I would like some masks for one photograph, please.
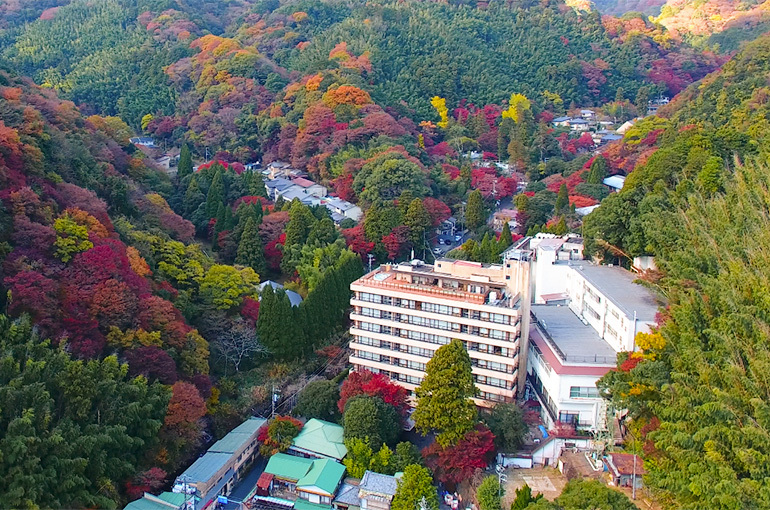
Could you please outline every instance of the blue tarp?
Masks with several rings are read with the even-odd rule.
[[[544,439],[548,437],[547,429],[542,425],[539,425],[538,427],[542,434],[543,438]]]

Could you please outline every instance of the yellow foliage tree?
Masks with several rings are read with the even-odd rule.
[[[441,119],[442,120],[436,124],[440,127],[446,128],[449,122],[448,119],[448,109],[446,106],[446,99],[438,96],[434,96],[431,100],[431,105],[435,108]]]
[[[522,120],[525,112],[531,110],[531,102],[523,94],[515,93],[511,95],[508,108],[502,112],[502,117],[511,119],[518,123]]]

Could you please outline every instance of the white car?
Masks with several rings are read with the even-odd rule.
[[[441,248],[437,247],[433,248],[433,253],[437,255],[441,255],[443,252]]]

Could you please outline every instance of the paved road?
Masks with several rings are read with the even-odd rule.
[[[258,479],[265,469],[267,461],[264,457],[260,456],[252,466],[251,470],[239,483],[233,490],[228,498],[238,501],[243,501],[255,487]]]

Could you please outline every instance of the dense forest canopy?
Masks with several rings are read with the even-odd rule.
[[[172,129],[190,129],[190,106],[221,96],[228,80],[242,96],[227,105],[260,112],[289,80],[335,66],[360,71],[357,85],[364,87],[381,105],[415,110],[419,120],[433,118],[429,98],[438,95],[455,105],[462,100],[477,104],[498,103],[517,91],[533,98],[547,91],[566,103],[599,104],[615,97],[619,88],[632,98],[643,84],[657,84],[664,93],[675,94],[681,86],[665,77],[667,72],[681,77],[686,85],[714,68],[714,60],[687,49],[644,21],[632,30],[594,12],[578,12],[558,1],[543,3],[493,3],[484,8],[428,2],[345,4],[321,0],[212,6],[206,3],[142,2],[121,0],[75,1],[45,14],[26,26],[6,30],[2,37],[5,58],[44,85],[52,87],[96,113],[118,115],[137,129],[144,115],[177,115],[178,121]],[[204,49],[213,42],[211,34],[222,34],[224,44],[211,60]],[[220,73],[201,82],[195,62]],[[222,24],[233,21],[224,33]],[[223,22],[213,21],[220,12]],[[232,84],[238,76],[243,85]],[[188,81],[192,71],[196,81]]]

